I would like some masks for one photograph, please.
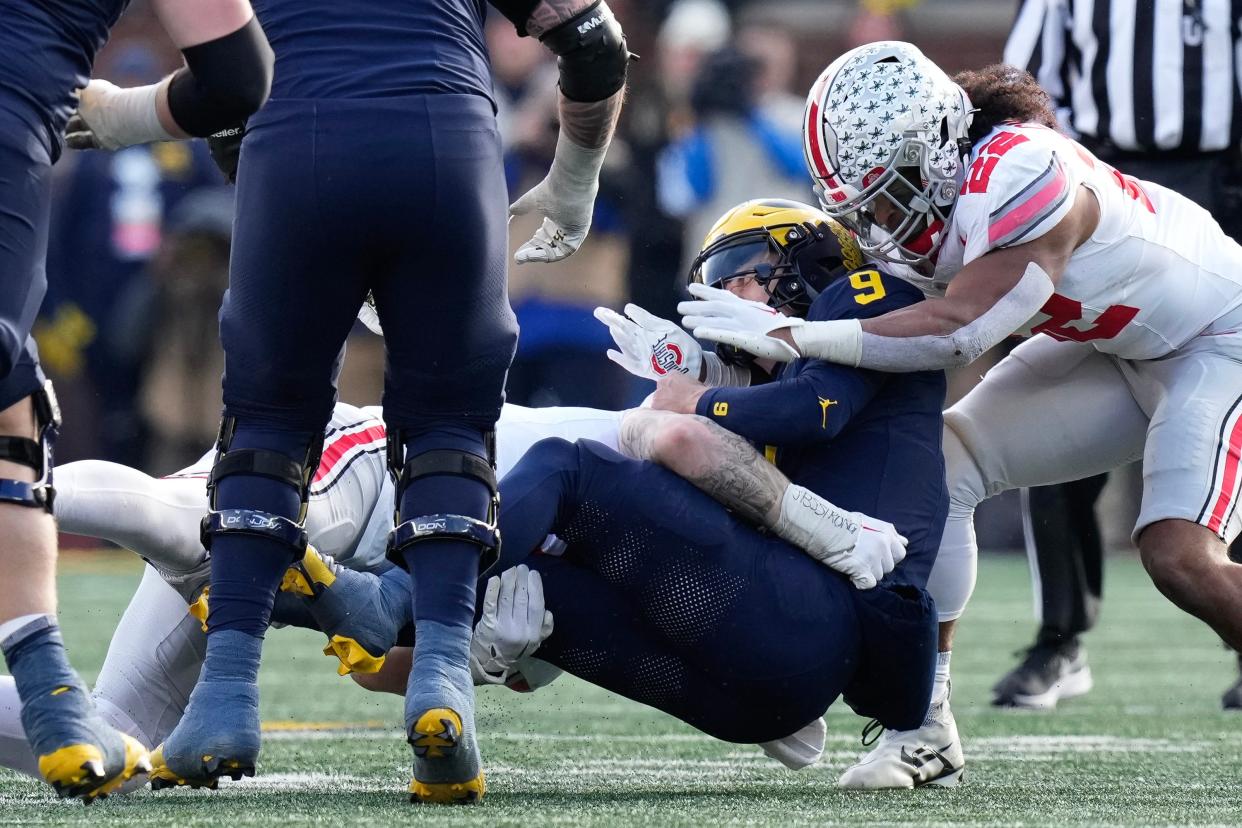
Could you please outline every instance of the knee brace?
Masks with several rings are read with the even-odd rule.
[[[278,452],[260,449],[230,449],[237,423],[234,417],[224,416],[217,444],[217,458],[212,468],[207,487],[211,511],[202,520],[200,534],[203,545],[210,552],[213,537],[226,534],[244,534],[268,538],[288,546],[298,556],[304,554],[308,541],[304,526],[311,480],[318,466],[322,447],[322,435],[309,446],[305,458],[301,464]],[[297,521],[261,510],[239,508],[217,509],[216,488],[220,480],[233,475],[261,476],[288,484],[299,492],[301,504]]]
[[[43,387],[31,395],[36,421],[38,439],[32,440],[24,437],[0,436],[0,458],[32,468],[39,477],[33,482],[0,478],[0,502],[42,509],[52,514],[55,490],[52,485],[52,446],[61,423],[60,412],[50,380],[45,380]]]
[[[412,545],[429,540],[458,540],[476,544],[480,549],[480,572],[486,572],[499,557],[500,537],[498,526],[499,498],[495,470],[495,432],[486,432],[488,459],[484,460],[471,453],[459,450],[434,450],[419,454],[403,462],[404,439],[400,431],[389,431],[387,440],[387,455],[390,472],[394,478],[398,506],[394,513],[394,528],[388,537],[388,559],[406,569],[403,551]],[[410,483],[417,479],[435,475],[450,475],[474,479],[488,488],[491,498],[486,522],[470,516],[453,514],[431,514],[402,519],[399,503]]]

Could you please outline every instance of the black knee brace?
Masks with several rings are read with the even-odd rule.
[[[213,537],[225,534],[245,534],[264,537],[289,546],[298,557],[304,553],[308,543],[308,537],[303,525],[306,514],[311,480],[318,466],[322,449],[322,435],[309,446],[305,460],[300,464],[281,453],[262,449],[230,449],[236,425],[236,418],[225,416],[222,422],[217,444],[217,455],[207,486],[211,511],[201,521],[200,536],[204,547],[210,550]],[[299,491],[301,507],[296,521],[266,511],[240,508],[216,509],[216,486],[221,479],[238,474],[264,477],[286,483]]]
[[[43,509],[50,514],[53,510],[54,490],[52,483],[52,446],[61,423],[60,412],[50,380],[45,380],[43,388],[31,395],[36,421],[38,438],[34,440],[24,437],[0,436],[0,459],[7,460],[33,469],[39,477],[33,482],[9,479],[0,479],[0,502]]]
[[[403,462],[404,441],[400,432],[389,431],[387,444],[389,469],[394,478],[397,502],[394,518],[394,528],[389,536],[387,557],[396,565],[406,568],[403,552],[406,548],[423,541],[438,539],[452,539],[473,543],[480,548],[480,572],[486,572],[499,557],[500,537],[498,526],[499,500],[495,469],[495,433],[489,431],[486,436],[488,461],[468,452],[457,450],[436,450],[423,453]],[[470,516],[453,514],[433,514],[414,517],[403,521],[399,505],[406,489],[413,480],[434,475],[450,475],[471,478],[487,486],[491,495],[487,522]]]

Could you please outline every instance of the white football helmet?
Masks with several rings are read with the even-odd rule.
[[[948,218],[960,190],[971,145],[967,136],[974,111],[966,92],[912,44],[894,41],[866,44],[843,54],[822,73],[808,95],[803,132],[805,158],[823,209],[856,232],[863,250],[873,258],[908,265],[914,270],[930,270]]]

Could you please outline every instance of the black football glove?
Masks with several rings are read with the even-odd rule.
[[[211,156],[217,166],[225,176],[229,183],[236,183],[237,172],[242,141],[246,132],[246,124],[243,122],[213,134],[206,139]]]

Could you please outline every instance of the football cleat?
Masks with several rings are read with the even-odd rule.
[[[80,798],[87,804],[115,792],[136,776],[150,771],[151,765],[146,749],[131,736],[113,730],[92,712],[86,721],[71,729],[89,732],[88,741],[73,742],[38,756],[38,765],[41,776],[51,785],[61,798]],[[82,738],[85,734],[78,734],[69,738]]]
[[[479,801],[485,793],[486,787],[481,769],[471,778],[463,782],[423,781],[419,779],[420,770],[425,771],[438,765],[461,763],[461,759],[466,759],[466,764],[478,767],[478,758],[458,755],[469,750],[462,737],[463,728],[460,715],[450,708],[433,708],[423,713],[409,729],[408,740],[415,754],[415,777],[409,785],[411,803],[469,804]]]
[[[1039,642],[1027,649],[1021,662],[994,685],[992,704],[999,707],[1038,710],[1050,710],[1055,708],[1058,701],[1084,695],[1092,689],[1093,681],[1085,650],[1076,639],[1065,642]]]
[[[781,739],[760,743],[760,747],[766,755],[776,760],[791,770],[800,770],[818,762],[822,756],[826,737],[826,724],[822,716],[789,736]]]
[[[1242,710],[1242,655],[1239,655],[1238,659],[1240,675],[1239,679],[1222,695],[1222,708],[1226,710]]]
[[[184,785],[197,788],[215,788],[222,777],[237,779],[254,775],[260,748],[259,693],[255,683],[235,676],[256,674],[262,640],[238,631],[216,631],[208,636],[207,655],[199,681],[190,696],[188,705],[180,721],[165,741],[153,754],[153,766],[150,776],[153,789]]]
[[[921,727],[910,731],[884,730],[872,750],[857,763],[846,770],[837,782],[840,787],[855,789],[907,789],[927,786],[952,787],[963,781],[965,762],[955,721],[947,698],[932,705]],[[864,731],[864,746],[872,743],[867,739],[881,725],[873,720]]]
[[[306,609],[330,640],[322,652],[339,660],[338,673],[343,676],[352,673],[374,673],[380,670],[402,627],[412,622],[412,610],[409,576],[401,569],[392,567],[379,574],[352,571],[321,555],[309,545],[303,558],[286,571],[280,590],[304,597]]]
[[[59,629],[49,617],[42,617],[28,624],[4,643],[4,654],[22,700],[20,720],[41,775],[62,798],[79,798],[88,803],[116,791],[138,774],[147,772],[150,767],[147,751],[139,742],[109,726],[97,712],[83,683],[67,662]]]

